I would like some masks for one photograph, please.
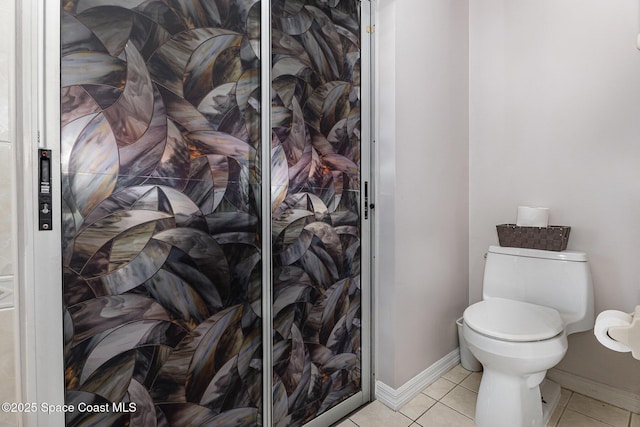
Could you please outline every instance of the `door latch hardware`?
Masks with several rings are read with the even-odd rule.
[[[374,208],[373,204],[369,204],[369,190],[368,181],[364,181],[364,220],[368,219],[369,215],[369,210]]]
[[[39,230],[43,230],[48,231],[52,230],[52,203],[51,160],[51,150],[39,149],[38,186],[38,202]]]

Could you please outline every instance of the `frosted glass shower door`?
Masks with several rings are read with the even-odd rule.
[[[254,0],[60,0],[60,179],[61,243],[65,404],[84,409],[65,413],[66,425],[82,427],[213,426],[322,426],[331,424],[370,399],[370,220],[369,216],[370,66],[362,53],[370,48],[363,29],[366,0],[275,0],[267,4]]]
[[[66,413],[67,426],[209,426],[258,425],[262,403],[262,372],[260,167],[256,164],[260,147],[260,3],[256,1],[138,0],[63,0],[61,15],[61,140],[63,204],[63,282],[66,403],[77,407],[90,405],[98,410]]]
[[[366,175],[362,167],[368,163],[368,150],[363,149],[362,133],[367,131],[366,108],[363,114],[363,83],[361,68],[368,68],[361,54],[361,2],[357,0],[273,0],[271,14],[272,28],[272,130],[271,147],[272,231],[273,253],[273,421],[276,426],[299,426],[350,400],[362,403],[369,372],[367,363],[370,352],[362,343],[368,341],[368,322],[362,322],[368,311],[367,298],[363,300],[363,285],[368,288],[368,244],[363,244],[367,237],[363,222],[367,206],[362,206]],[[349,410],[336,411],[344,416]]]

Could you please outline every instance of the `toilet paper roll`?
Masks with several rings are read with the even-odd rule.
[[[594,328],[594,333],[597,339],[601,344],[610,349],[619,352],[630,352],[631,350],[628,346],[611,338],[608,333],[609,328],[613,327],[630,326],[633,319],[633,316],[617,310],[607,310],[602,312],[597,316]]]
[[[548,223],[549,209],[542,207],[535,207],[519,206],[517,213],[516,225],[519,226],[542,227],[547,227]]]

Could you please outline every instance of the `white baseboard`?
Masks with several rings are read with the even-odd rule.
[[[427,387],[460,362],[459,350],[457,348],[404,384],[397,389],[391,387],[380,381],[376,381],[375,391],[376,399],[395,411],[399,410],[402,406],[411,400]]]
[[[632,392],[622,390],[584,378],[568,372],[553,368],[547,372],[547,377],[565,388],[578,393],[633,412],[640,413],[640,395]]]
[[[396,390],[380,381],[376,381],[375,390],[376,399],[395,411],[399,410],[403,406],[416,396],[423,390],[460,362],[459,350],[456,349],[408,381]],[[640,413],[640,395],[632,392],[622,390],[578,376],[568,372],[556,369],[552,369],[547,372],[547,377],[562,387],[578,393],[636,413]]]

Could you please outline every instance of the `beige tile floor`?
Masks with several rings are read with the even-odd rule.
[[[393,411],[377,400],[353,413],[333,427],[475,427],[473,419],[477,394],[482,373],[466,371],[461,365],[457,365],[428,387],[398,411]],[[560,401],[556,410],[547,424],[548,427],[640,427],[640,415],[610,405],[562,388]]]

